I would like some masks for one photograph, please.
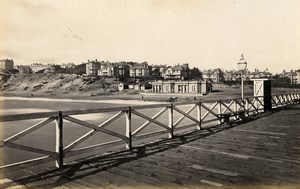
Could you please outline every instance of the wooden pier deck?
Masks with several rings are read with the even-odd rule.
[[[44,169],[28,167],[15,172],[7,173],[0,178],[0,188],[36,187],[41,188],[212,188],[300,188],[300,105],[296,105],[274,113],[258,117],[244,124],[223,125],[207,130],[202,130],[171,139],[160,141],[141,147],[134,148],[131,152],[123,151],[104,155],[93,156],[83,159],[78,159],[75,164],[66,167],[62,170],[51,168]]]

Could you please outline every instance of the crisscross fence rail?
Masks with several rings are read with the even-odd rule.
[[[57,167],[62,168],[66,158],[84,154],[90,152],[106,147],[122,146],[132,150],[134,142],[146,139],[152,139],[156,136],[162,136],[167,138],[171,138],[183,131],[200,130],[210,126],[224,123],[224,114],[233,113],[232,120],[239,119],[239,115],[234,113],[241,111],[245,112],[246,117],[264,112],[264,100],[262,96],[244,98],[243,100],[239,98],[233,99],[221,99],[217,101],[198,101],[190,102],[161,104],[140,106],[103,108],[86,110],[56,111],[37,113],[10,115],[0,115],[0,122],[5,123],[19,121],[38,120],[37,123],[19,132],[8,137],[0,142],[0,148],[10,148],[40,154],[39,157],[8,164],[0,166],[0,169],[17,169],[25,165],[30,166],[48,162],[55,161]],[[41,128],[50,126],[54,122],[55,124],[55,136],[51,136],[55,139],[55,146],[54,150],[49,150],[38,147],[39,141],[34,142],[38,145],[31,146],[15,142]],[[272,95],[272,108],[282,108],[289,105],[300,103],[300,94],[285,94],[281,95]],[[64,135],[72,135],[72,130],[77,129],[73,126],[75,125],[89,129],[85,133],[68,142],[64,142]],[[94,135],[98,133],[104,134],[109,137],[101,137],[101,142],[94,144],[90,144],[82,145]],[[87,120],[84,117],[89,114],[106,115],[105,119],[100,122]],[[69,132],[64,132],[66,126],[69,128]]]

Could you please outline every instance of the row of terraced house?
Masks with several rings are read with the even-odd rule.
[[[154,79],[177,80],[185,80],[189,79],[189,75],[190,71],[188,64],[178,64],[174,66],[160,65],[150,65],[146,62],[139,63],[131,62],[125,62],[113,63],[101,61],[100,63],[97,59],[85,63],[86,75],[110,77],[119,78],[137,78],[135,79],[143,78],[147,79],[150,78]],[[43,70],[43,73],[56,73],[55,67],[56,64],[52,63],[45,64],[39,63],[34,63],[30,65],[20,65],[14,66],[14,62],[13,59],[2,59],[0,62],[0,70],[10,71],[14,69],[18,70],[20,74],[27,74],[36,73],[41,70]],[[242,72],[233,70],[228,71],[218,68],[216,69],[202,70],[202,79],[210,81],[214,83],[220,83],[226,81],[240,81]],[[247,80],[258,78],[271,78],[272,74],[267,69],[263,71],[256,69],[252,72],[248,70],[244,73]],[[281,77],[288,77],[290,80],[290,84],[300,84],[300,69],[298,70],[292,70],[289,72],[284,71],[278,75]],[[73,63],[66,63],[59,65],[62,68],[71,68],[77,66]]]
[[[188,64],[178,64],[174,66],[160,65],[150,65],[146,62],[140,63],[119,63],[99,62],[96,60],[90,61],[86,64],[86,75],[95,75],[102,76],[119,78],[124,77],[128,77],[138,79],[142,78],[146,79],[151,78],[156,80],[151,82],[152,90],[150,90],[154,93],[183,93],[202,94],[206,94],[212,92],[212,86],[211,82],[200,80],[189,80],[189,74],[190,70]],[[131,88],[139,90],[143,90],[143,88],[147,88],[140,83],[137,83],[128,85],[128,88]],[[120,83],[119,90],[123,90],[127,83]]]
[[[108,62],[100,62],[96,60],[88,61],[86,64],[86,75],[95,76],[99,76],[119,78],[143,78],[148,79],[150,76],[154,78],[173,79],[183,80],[188,78],[189,68],[189,64],[179,64],[174,66],[160,65],[150,65],[146,62],[139,63],[129,62],[112,63]]]
[[[290,80],[291,84],[300,84],[300,69],[298,70],[292,70],[289,72],[288,72],[284,70],[283,71],[283,72],[279,74],[279,77],[288,77]]]
[[[268,69],[261,71],[257,69],[256,69],[252,72],[248,70],[244,73],[246,81],[247,80],[261,78],[272,78],[273,74],[268,71]],[[283,70],[283,72],[278,74],[279,77],[281,78],[286,77],[290,79],[290,84],[300,84],[300,69],[298,70],[292,70],[289,72]],[[234,71],[226,71],[222,73],[223,78],[223,81],[236,81],[241,79],[241,75],[242,75],[241,71],[236,71],[232,70]],[[216,76],[216,74],[212,74],[214,75],[215,78]]]

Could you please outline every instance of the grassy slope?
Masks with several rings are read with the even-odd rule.
[[[3,90],[5,94],[10,94],[23,96],[27,96],[35,95],[33,96],[53,95],[72,94],[91,95],[91,93],[105,93],[109,92],[116,87],[117,83],[111,79],[105,79],[93,77],[86,77],[74,75],[64,74],[33,74],[31,75],[20,75],[12,76],[4,85]]]

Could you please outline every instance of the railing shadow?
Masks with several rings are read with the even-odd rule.
[[[223,124],[214,126],[200,130],[187,133],[186,134],[176,135],[171,139],[164,139],[150,143],[135,147],[131,150],[123,150],[104,155],[96,155],[83,158],[77,159],[75,163],[70,164],[63,167],[63,169],[54,168],[50,168],[46,171],[31,176],[27,176],[13,181],[17,183],[25,185],[42,181],[47,180],[52,184],[44,184],[36,186],[39,188],[51,188],[59,186],[75,180],[79,179],[102,172],[114,167],[152,155],[171,149],[176,148],[181,145],[189,143],[229,129],[243,124],[244,122],[240,121],[236,121],[229,125],[227,124]],[[262,114],[258,116],[249,117],[246,123],[248,123],[262,117],[266,116],[266,114]],[[271,113],[269,111],[268,115]]]
[[[59,186],[75,180],[79,179],[105,171],[123,164],[140,159],[147,156],[166,151],[173,148],[177,148],[178,146],[192,142],[226,130],[240,125],[244,123],[243,121],[236,121],[231,124],[224,124],[208,127],[210,128],[205,128],[199,131],[195,131],[189,132],[184,134],[176,135],[171,139],[164,139],[150,143],[134,147],[131,151],[126,150],[122,150],[114,152],[104,155],[98,155],[90,156],[76,160],[76,162],[65,166],[61,169],[55,168],[55,167],[44,170],[40,169],[36,172],[31,172],[32,176],[27,176],[19,177],[19,179],[14,179],[14,182],[24,185],[34,185],[38,188],[51,188]],[[262,114],[253,115],[247,118],[247,123],[251,122],[258,119],[269,115],[276,112],[270,111],[272,112],[266,112]],[[48,184],[41,184],[37,185],[34,183],[44,183],[45,179],[49,181]]]

